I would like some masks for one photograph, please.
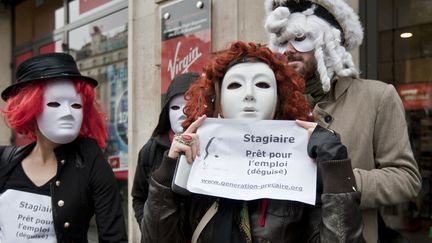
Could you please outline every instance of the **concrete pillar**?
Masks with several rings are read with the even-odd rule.
[[[158,10],[154,0],[129,0],[129,4],[128,61],[128,72],[129,79],[128,90],[128,136],[129,140],[128,153],[129,167],[128,182],[128,196],[129,194],[128,208],[129,242],[140,242],[140,231],[134,216],[132,205],[132,199],[130,195],[134,176],[139,149],[143,146],[150,136],[153,129],[156,125],[161,105],[159,69],[158,63],[160,63],[160,41],[158,17]]]
[[[12,79],[11,61],[12,53],[12,16],[10,7],[0,3],[0,48],[1,52],[0,65],[0,90],[2,90],[12,83]],[[0,145],[10,145],[11,131],[6,125],[4,119],[0,118]],[[2,99],[0,102],[0,107],[3,108],[5,104]]]

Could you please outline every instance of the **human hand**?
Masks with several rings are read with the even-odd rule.
[[[314,122],[310,122],[301,120],[296,120],[296,123],[300,126],[308,130],[308,138],[310,138],[310,137],[313,132],[315,128],[318,124]]]
[[[199,145],[199,141],[198,136],[195,131],[200,127],[206,118],[206,115],[203,115],[193,122],[184,132],[185,133],[175,135],[169,151],[167,156],[174,159],[178,158],[181,153],[185,154],[188,163],[192,163],[195,159],[197,155],[200,156]]]

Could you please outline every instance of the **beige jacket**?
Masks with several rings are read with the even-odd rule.
[[[377,81],[348,78],[339,78],[335,82],[327,96],[327,101],[319,102],[314,109],[318,122],[323,126],[334,130],[340,134],[343,142],[347,147],[356,179],[357,185],[361,193],[361,208],[363,209],[364,235],[367,242],[377,242],[377,207],[405,202],[417,195],[421,187],[421,177],[410,146],[408,135],[404,109],[401,101],[395,89],[392,85]]]

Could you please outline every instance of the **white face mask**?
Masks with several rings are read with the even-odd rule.
[[[275,76],[273,71],[267,64],[259,62],[253,62],[249,63],[242,63],[232,66],[226,73],[222,81],[221,94],[221,99],[222,115],[226,118],[250,118],[258,120],[267,119],[273,119],[275,113],[277,101],[277,86]]]
[[[182,122],[187,118],[183,112],[184,107],[185,109],[186,101],[183,94],[181,94],[176,96],[172,99],[171,100],[169,104],[169,117],[171,129],[177,134],[178,133],[182,133],[183,131],[183,127],[181,126]]]
[[[304,36],[294,38],[294,39],[289,41],[295,49],[299,52],[307,52],[311,51],[315,49],[315,46],[314,42],[311,37],[302,35]]]
[[[67,79],[51,82],[46,85],[43,100],[43,111],[37,118],[37,124],[40,131],[48,140],[58,144],[65,144],[73,141],[79,134],[82,123],[83,117],[82,99],[80,94],[77,94],[73,82]]]

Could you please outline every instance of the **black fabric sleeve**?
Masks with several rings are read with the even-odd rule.
[[[352,192],[357,190],[354,176],[351,165],[351,162],[348,158],[347,149],[341,142],[340,136],[335,132],[324,128],[319,125],[317,125],[309,140],[308,147],[308,152],[309,156],[315,159],[318,165],[322,177],[323,189],[323,193],[337,193]]]
[[[132,196],[132,204],[137,222],[140,224],[142,220],[143,216],[143,209],[145,201],[147,200],[149,183],[149,175],[146,174],[146,165],[151,163],[148,160],[150,156],[149,155],[152,146],[153,140],[149,140],[141,149],[138,156],[138,160],[133,182],[131,194]]]
[[[323,185],[323,193],[339,193],[352,192],[357,191],[355,179],[351,165],[351,161],[348,159],[343,160],[333,160],[325,161],[318,163],[319,168],[321,173]]]
[[[154,171],[153,175],[152,175],[155,181],[165,186],[170,187],[172,182],[177,161],[177,158],[173,159],[173,158],[168,157],[168,149],[164,154],[160,167]]]
[[[86,144],[86,150],[91,150],[96,154],[92,169],[91,169],[89,181],[91,193],[93,198],[93,204],[95,212],[97,228],[98,230],[99,242],[128,242],[125,223],[125,220],[122,209],[121,198],[118,186],[111,167],[105,159],[103,153],[95,142]]]
[[[308,144],[308,153],[310,157],[316,159],[317,164],[322,161],[335,160],[345,159],[348,158],[347,150],[345,146],[341,142],[339,134],[333,131],[324,128],[319,125],[317,125],[310,137]]]

